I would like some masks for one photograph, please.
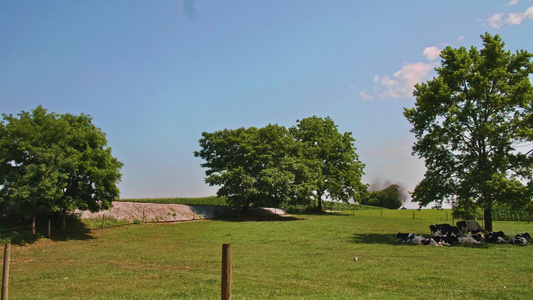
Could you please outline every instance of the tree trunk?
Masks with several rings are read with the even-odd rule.
[[[489,207],[484,209],[484,213],[485,229],[488,231],[493,231],[492,220],[492,208],[490,205]]]
[[[242,210],[243,216],[245,216],[246,217],[248,213],[248,210],[250,203],[248,202],[244,204]]]
[[[62,219],[61,226],[62,230],[65,230],[66,226],[66,218],[67,212],[64,208],[62,211]]]
[[[322,212],[322,206],[323,202],[322,197],[324,193],[325,192],[318,192],[317,195],[318,196],[317,201],[318,206],[317,209],[318,207],[318,212]]]
[[[33,235],[37,234],[36,233],[36,214],[34,214],[36,213],[32,214],[31,221],[31,230]]]

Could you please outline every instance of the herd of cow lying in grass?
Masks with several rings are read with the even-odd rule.
[[[447,224],[436,224],[430,225],[431,236],[428,238],[417,234],[409,233],[397,233],[396,238],[402,239],[404,243],[434,246],[450,246],[453,244],[479,244],[484,242],[495,243],[509,243],[523,245],[529,245],[530,236],[527,232],[525,233],[518,234],[510,240],[507,240],[505,235],[502,231],[496,232],[489,232],[484,229],[475,221],[460,221],[454,226]]]

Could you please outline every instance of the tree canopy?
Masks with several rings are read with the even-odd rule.
[[[111,202],[120,196],[116,185],[120,180],[122,163],[112,156],[104,133],[92,124],[91,116],[82,114],[78,115],[49,113],[41,105],[30,112],[20,112],[17,118],[3,113],[3,120],[0,124],[0,204],[3,209],[16,208],[26,216],[34,216],[37,209],[43,209],[48,212],[67,212],[77,209],[95,211],[110,208]]]
[[[413,126],[412,131],[417,139],[412,152],[425,159],[427,170],[424,178],[415,189],[412,195],[414,200],[424,206],[433,201],[439,202],[448,201],[467,206],[476,205],[484,210],[486,229],[492,230],[492,206],[499,203],[512,205],[516,207],[524,207],[531,202],[533,184],[532,179],[533,160],[530,143],[533,139],[533,90],[529,75],[533,73],[532,54],[522,50],[512,53],[504,50],[504,43],[498,35],[492,36],[488,33],[482,36],[484,48],[480,50],[472,46],[469,50],[463,47],[456,49],[447,46],[441,53],[442,65],[436,69],[438,76],[427,82],[415,86],[414,95],[416,99],[415,107],[404,111],[405,116]]]
[[[194,155],[207,161],[200,165],[206,169],[206,183],[212,186],[220,186],[217,195],[228,197],[229,202],[235,205],[250,206],[272,206],[277,207],[298,204],[310,204],[314,197],[320,197],[327,191],[336,198],[347,201],[361,187],[365,187],[360,182],[363,165],[357,160],[350,135],[340,136],[336,142],[331,141],[328,149],[322,151],[330,154],[319,157],[320,146],[327,147],[325,141],[332,138],[319,128],[301,130],[296,127],[288,129],[282,126],[272,124],[262,128],[241,128],[233,130],[226,129],[210,133],[204,132],[199,142],[201,150],[195,151]],[[323,135],[324,137],[319,146],[301,137],[304,133],[310,135]],[[336,175],[345,177],[333,180],[334,172],[326,173],[328,169],[337,166],[339,170]],[[358,165],[353,170],[342,164],[342,159],[355,161],[344,162],[347,165]],[[361,173],[353,174],[356,170]],[[330,124],[334,123],[328,119]]]
[[[324,119],[315,116],[298,121],[297,125],[291,128],[291,132],[297,141],[305,143],[308,147],[308,152],[307,157],[313,158],[319,162],[321,170],[316,186],[315,194],[318,207],[321,209],[322,202],[324,197],[328,197],[333,200],[344,201],[351,199],[358,201],[360,193],[367,188],[361,181],[363,174],[364,164],[360,162],[354,146],[355,141],[350,131],[343,134],[338,131],[337,125],[328,117]]]
[[[382,207],[390,209],[399,209],[403,204],[402,200],[403,196],[403,192],[401,187],[397,184],[392,184],[387,187],[381,190],[376,190],[365,194],[361,199],[360,204],[367,205]]]

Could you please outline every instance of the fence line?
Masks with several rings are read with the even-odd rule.
[[[483,215],[472,218],[457,218],[449,214],[450,210],[448,209],[440,210],[426,209],[420,210],[416,209],[400,210],[386,209],[364,210],[357,210],[351,209],[349,210],[343,210],[345,215],[347,213],[353,216],[356,216],[362,213],[367,216],[374,216],[379,218],[394,217],[402,217],[416,219],[439,219],[451,221],[454,225],[456,221],[465,220],[474,220],[483,223],[484,219]],[[492,221],[501,221],[524,222],[531,223],[531,214],[527,213],[523,213],[520,217],[518,214],[514,214],[503,217],[497,213],[493,212]]]

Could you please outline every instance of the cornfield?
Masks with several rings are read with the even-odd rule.
[[[226,206],[230,206],[227,202],[225,197],[220,197],[210,196],[212,197],[188,198],[147,198],[125,199],[116,200],[116,201],[127,202],[156,203],[167,204],[173,204],[196,205],[203,205]]]
[[[531,218],[531,212],[525,209],[514,209],[508,206],[495,206],[492,210],[492,216],[493,220],[498,221],[525,221],[529,222]]]

